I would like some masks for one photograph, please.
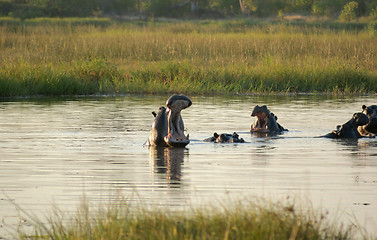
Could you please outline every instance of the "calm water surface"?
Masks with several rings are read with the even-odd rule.
[[[356,141],[340,141],[315,137],[325,134],[349,120],[354,112],[360,111],[362,105],[377,104],[377,97],[338,98],[313,96],[269,96],[191,97],[193,105],[182,112],[186,130],[190,135],[191,143],[184,149],[150,149],[144,145],[153,120],[152,112],[164,104],[168,96],[127,96],[114,98],[110,97],[77,99],[0,101],[0,237],[5,236],[8,229],[23,224],[22,217],[16,206],[41,217],[50,214],[53,205],[65,211],[75,211],[84,195],[92,203],[107,201],[120,192],[131,201],[149,205],[177,208],[211,205],[232,200],[259,199],[282,200],[288,197],[307,204],[314,208],[326,209],[341,222],[356,222],[373,233],[377,233],[377,139],[363,139]],[[255,104],[266,104],[279,117],[278,121],[291,131],[277,137],[259,138],[251,135],[248,131],[254,119],[249,115]],[[240,144],[218,144],[203,142],[204,138],[211,136],[215,131],[219,133],[237,131],[248,143]]]

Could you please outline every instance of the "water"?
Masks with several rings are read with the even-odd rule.
[[[144,145],[153,120],[152,112],[164,104],[168,96],[126,96],[92,98],[6,101],[0,102],[0,236],[7,236],[7,231],[20,225],[27,225],[18,207],[41,218],[51,213],[53,205],[66,212],[74,212],[84,195],[93,205],[116,197],[119,192],[133,202],[143,203],[152,206],[164,206],[178,209],[193,206],[224,204],[229,200],[264,199],[280,201],[289,197],[316,209],[328,210],[331,217],[336,217],[338,222],[355,222],[372,233],[377,233],[377,139],[361,139],[357,141],[342,141],[315,137],[325,134],[349,120],[354,112],[361,111],[361,105],[377,104],[377,96],[346,98],[311,96],[255,96],[191,97],[193,105],[181,113],[192,142],[185,149],[150,149]],[[278,122],[290,131],[277,137],[258,138],[247,132],[254,119],[249,115],[255,104],[265,104],[279,117]],[[237,131],[248,143],[238,144],[217,144],[200,141],[216,132],[220,133]]]

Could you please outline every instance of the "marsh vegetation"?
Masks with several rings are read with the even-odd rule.
[[[62,212],[56,211],[46,222],[30,217],[29,224],[33,225],[33,233],[26,233],[20,230],[19,235],[20,239],[339,239],[351,239],[355,232],[352,227],[344,228],[329,220],[325,212],[316,212],[312,210],[302,209],[292,204],[286,203],[261,203],[241,202],[228,206],[191,209],[182,212],[177,212],[164,208],[136,207],[129,204],[124,200],[117,203],[112,203],[105,207],[100,207],[94,210],[85,201],[73,216],[69,217]]]
[[[147,22],[115,23],[106,19],[96,24],[78,19],[37,19],[21,22],[7,18],[0,24],[0,62],[2,66],[0,70],[0,96],[5,97],[33,95],[56,95],[177,92],[203,94],[293,92],[369,93],[377,91],[377,52],[375,24],[311,24],[265,23],[242,20],[174,22]]]

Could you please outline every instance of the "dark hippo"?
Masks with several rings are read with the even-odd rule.
[[[239,138],[239,136],[235,131],[233,134],[229,134],[223,133],[219,135],[219,134],[215,132],[213,136],[209,138],[203,140],[207,142],[224,143],[243,143],[245,142],[243,138]]]
[[[157,114],[154,112],[152,112],[155,118],[150,133],[147,143],[152,146],[165,146],[166,144],[164,138],[166,135],[167,137],[168,125],[167,116],[165,107],[160,107]]]
[[[258,106],[255,106],[251,114],[252,117],[256,117],[256,118],[255,122],[251,125],[251,132],[264,133],[280,134],[284,131],[289,131],[283,127],[278,123],[277,122],[277,118],[274,114],[269,111],[266,105],[261,106],[257,105]]]
[[[192,101],[187,97],[183,95],[173,95],[166,101],[167,109],[164,107],[160,107],[158,113],[153,112],[155,119],[152,125],[152,128],[150,132],[150,135],[146,143],[151,146],[163,146],[180,147],[184,147],[190,142],[189,135],[185,136],[184,133],[184,124],[181,115],[181,110],[189,107],[192,105]]]
[[[363,113],[367,116],[369,120],[367,124],[363,126],[359,126],[358,131],[363,135],[367,135],[371,133],[376,134],[377,134],[377,105],[372,105],[367,107],[366,105],[362,105]]]
[[[368,116],[362,113],[354,113],[352,118],[349,121],[342,125],[338,125],[336,130],[334,130],[330,133],[327,134],[323,137],[334,138],[360,138],[368,135],[364,135],[358,131],[358,127],[361,126],[366,125],[369,121]]]

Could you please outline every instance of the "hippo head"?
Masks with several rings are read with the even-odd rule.
[[[192,105],[192,101],[187,97],[183,95],[173,95],[167,100],[166,104],[168,108],[166,111],[167,115],[167,135],[163,138],[168,146],[177,147],[183,147],[187,145],[190,141],[189,139],[189,135],[185,136],[184,133],[184,124],[181,115],[181,110],[189,107]]]
[[[245,142],[243,138],[239,138],[239,135],[235,132],[232,134],[225,133],[219,134],[216,132],[215,132],[212,137],[203,140],[207,142],[222,143],[243,143]]]
[[[363,136],[364,134],[360,131],[359,131],[358,127],[363,126],[369,122],[368,118],[365,114],[361,113],[354,113],[352,117],[349,121],[342,125],[338,125],[336,130],[332,131],[333,132],[329,134],[324,137],[337,138],[359,138]]]
[[[364,130],[370,133],[372,133],[377,134],[377,105],[372,105],[367,107],[366,105],[362,105],[363,113],[367,116],[369,121],[363,126]]]
[[[219,143],[244,143],[244,139],[243,138],[239,138],[239,135],[235,132],[232,134],[228,134],[224,133],[220,134],[220,135],[215,132],[214,135],[214,142]]]
[[[365,125],[369,123],[369,119],[365,114],[361,113],[354,113],[353,116],[354,121],[355,119],[356,126],[361,126]]]
[[[168,99],[166,104],[168,108],[162,107],[159,108],[158,113],[152,112],[155,118],[150,133],[149,137],[147,141],[147,145],[152,146],[164,147],[168,146],[175,147],[182,147],[186,146],[189,142],[189,136],[184,136],[184,126],[182,118],[180,113],[182,109],[189,107],[192,103],[190,99],[183,95],[173,95]]]
[[[255,106],[251,114],[252,117],[256,117],[256,121],[252,124],[251,128],[251,132],[273,133],[279,133],[286,130],[282,126],[277,123],[277,118],[274,114],[269,111],[266,105],[261,106],[257,105],[258,106]]]
[[[252,124],[252,129],[256,131],[267,132],[268,130],[268,120],[271,114],[266,105],[261,106],[257,105],[258,106],[255,106],[251,114],[252,117],[256,117],[257,118],[253,125]]]

